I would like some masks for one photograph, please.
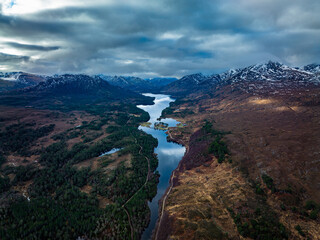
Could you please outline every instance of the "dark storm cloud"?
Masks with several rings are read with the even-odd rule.
[[[18,50],[24,51],[36,50],[43,54],[30,56],[29,61],[23,65],[26,71],[46,73],[77,72],[137,75],[141,76],[162,75],[172,75],[179,76],[193,72],[210,72],[230,67],[240,67],[262,61],[273,60],[278,60],[291,65],[300,65],[312,62],[319,62],[320,22],[318,15],[320,4],[318,0],[308,0],[304,1],[292,0],[277,1],[273,0],[217,0],[213,1],[197,0],[127,1],[121,1],[111,4],[102,4],[97,0],[85,7],[80,4],[77,6],[39,11],[31,14],[21,15],[0,15],[0,36],[5,36],[10,39],[2,43]],[[28,44],[20,44],[16,42],[28,42]],[[18,65],[12,65],[12,69]]]
[[[2,53],[0,51],[0,63],[3,64],[10,64],[24,62],[29,60],[30,58],[27,56],[21,56],[8,54]]]
[[[50,51],[57,50],[61,47],[55,46],[46,47],[44,46],[36,45],[22,44],[14,42],[7,42],[6,45],[19,49],[29,50],[34,51]]]
[[[25,19],[21,17],[5,16],[0,13],[0,33],[4,36],[13,36],[31,38],[37,36],[45,36],[49,34],[59,35],[59,34],[67,32],[73,30],[67,24],[51,21],[46,21],[46,19],[39,21]]]

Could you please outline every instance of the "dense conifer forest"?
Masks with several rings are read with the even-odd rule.
[[[2,166],[0,176],[1,201],[0,208],[0,233],[1,239],[74,239],[78,237],[87,237],[93,239],[119,239],[138,238],[142,231],[148,224],[150,212],[146,202],[155,196],[159,174],[155,171],[159,162],[153,152],[157,144],[157,140],[138,129],[139,123],[148,121],[149,117],[147,113],[130,104],[120,104],[116,106],[91,106],[83,110],[97,117],[92,121],[84,121],[81,125],[56,134],[54,123],[38,128],[36,123],[24,123],[12,124],[1,129],[0,136],[0,162]],[[36,161],[32,163],[26,161],[20,167],[6,164],[7,158],[11,155],[26,157],[35,156]],[[46,147],[37,147],[34,142],[49,135],[51,143]],[[95,158],[99,166],[95,169],[88,166],[79,167],[82,163]],[[116,158],[100,155],[114,148],[120,148]],[[130,161],[116,161],[122,156],[130,156]],[[80,139],[74,144],[69,144],[72,139]],[[17,191],[22,188],[25,192]],[[114,166],[109,168],[110,163]]]

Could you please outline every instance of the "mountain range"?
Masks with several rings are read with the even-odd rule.
[[[205,75],[198,73],[185,76],[179,79],[173,78],[163,78],[143,79],[138,77],[128,76],[109,76],[102,74],[91,76],[71,74],[48,76],[44,76],[20,72],[0,73],[0,92],[24,88],[40,84],[38,88],[40,90],[44,82],[48,80],[49,87],[53,83],[63,82],[70,81],[75,82],[85,78],[93,83],[93,79],[103,79],[111,85],[137,92],[163,92],[171,94],[175,96],[181,96],[200,91],[207,91],[215,87],[228,84],[235,87],[240,88],[246,91],[251,92],[263,91],[273,89],[277,92],[276,88],[285,91],[289,88],[305,87],[312,85],[318,85],[320,82],[320,65],[316,64],[312,64],[299,68],[289,67],[281,63],[269,61],[263,64],[258,64],[239,69],[232,69],[220,74]],[[96,83],[101,84],[101,81]]]
[[[46,77],[44,76],[32,74],[21,72],[14,72],[4,73],[0,72],[0,92],[14,90],[36,85],[46,80]]]
[[[309,65],[300,69],[298,68],[292,68],[280,63],[270,61],[264,64],[257,64],[240,69],[230,70],[224,73],[205,76],[200,73],[185,76],[178,80],[163,87],[162,91],[169,93],[176,96],[179,96],[197,92],[205,92],[215,87],[226,85],[231,85],[232,87],[241,89],[245,91],[254,93],[263,92],[276,93],[279,91],[289,91],[298,87],[305,87],[313,85],[320,85],[320,79],[319,77],[320,69],[319,65],[315,64]]]
[[[101,74],[95,76],[99,77],[105,80],[111,84],[120,87],[129,89],[133,91],[142,92],[154,91],[168,84],[177,80],[176,78],[160,78],[144,79],[136,77],[128,76],[109,76]]]
[[[62,75],[48,76],[37,84],[29,84],[25,87],[9,91],[2,92],[0,95],[1,103],[7,105],[43,107],[47,108],[49,106],[62,107],[70,105],[83,105],[102,102],[127,101],[134,103],[141,103],[150,100],[151,98],[146,97],[132,91],[109,84],[108,82],[99,77],[92,77],[87,75],[77,74],[66,74]],[[15,81],[19,83],[21,82],[25,82],[25,78],[19,75]]]

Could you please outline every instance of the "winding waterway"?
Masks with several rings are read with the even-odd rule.
[[[147,240],[151,239],[152,235],[152,231],[154,230],[158,216],[158,211],[159,207],[158,203],[161,198],[164,194],[166,190],[169,186],[169,182],[171,175],[172,171],[177,167],[179,162],[182,158],[185,152],[185,148],[181,145],[171,142],[167,142],[167,136],[164,130],[158,130],[154,129],[154,123],[158,122],[157,120],[161,115],[162,111],[169,106],[169,103],[175,101],[167,95],[157,94],[148,94],[150,93],[142,95],[153,97],[155,96],[154,105],[138,105],[137,107],[142,109],[149,113],[150,117],[149,123],[151,123],[150,127],[141,126],[138,128],[151,135],[158,140],[158,146],[155,150],[155,152],[158,156],[159,163],[157,169],[160,174],[160,177],[157,191],[157,195],[148,204],[151,211],[151,220],[148,227],[144,232],[142,236],[142,240]],[[164,119],[161,119],[161,122],[167,123],[169,127],[175,127],[179,122],[173,119],[168,118]]]

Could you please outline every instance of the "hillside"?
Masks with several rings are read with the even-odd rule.
[[[108,76],[102,74],[98,75],[95,75],[103,79],[112,85],[120,87],[131,90],[132,91],[143,93],[150,92],[156,92],[164,86],[165,86],[177,80],[176,78],[160,78],[144,79],[136,77],[126,76]]]
[[[318,73],[319,66],[315,64],[304,67],[304,69],[291,68],[280,63],[270,61],[266,63],[253,65],[242,69],[230,70],[223,73],[206,76],[201,74],[196,74],[185,76],[178,80],[162,88],[162,92],[182,97],[194,93],[210,93],[214,88],[226,85],[230,85],[234,88],[239,88],[248,92],[262,94],[265,88],[266,93],[283,94],[283,92],[290,91],[288,88],[292,90],[296,88],[306,87],[320,84],[319,75],[319,71]]]
[[[149,91],[154,87],[150,82],[140,78],[136,77],[115,76],[111,77],[112,76],[99,75],[98,76],[105,80],[112,85],[120,87],[134,91],[141,92]]]
[[[320,114],[320,89],[318,77],[311,71],[290,68],[281,64],[269,62],[252,66],[234,71],[206,91],[187,92],[165,111],[163,115],[172,117],[185,124],[184,128],[173,128],[169,130],[170,138],[187,146],[188,151],[174,174],[172,181],[172,189],[165,203],[164,213],[158,230],[157,239],[187,239],[193,237],[207,239],[307,239],[318,239],[320,226],[320,190],[319,185],[320,155],[319,128]]]
[[[178,80],[177,78],[167,78],[161,77],[163,78],[157,78],[145,79],[148,81],[155,87],[162,87],[167,85]]]
[[[31,86],[34,86],[46,80],[47,79],[43,76],[32,74],[20,72],[16,72],[2,73],[0,71],[0,92],[9,91],[23,88]]]
[[[110,104],[119,101],[125,101],[135,103],[141,103],[146,101],[150,101],[150,99],[139,94],[133,92],[110,84],[98,77],[92,77],[85,75],[76,75],[66,74],[47,78],[45,82],[41,82],[37,85],[26,88],[0,94],[0,99],[4,105],[35,107],[46,108],[69,109],[75,110],[76,109],[83,109],[89,104],[108,103]]]
[[[1,73],[0,71],[0,92],[10,91],[24,88],[32,86],[35,86],[40,83],[48,80],[50,81],[57,82],[57,79],[66,78],[73,79],[82,79],[78,76],[86,77],[90,77],[94,79],[102,79],[114,86],[120,87],[131,91],[143,93],[144,92],[154,92],[158,91],[163,87],[177,80],[176,78],[159,78],[143,79],[138,77],[128,76],[110,76],[102,74],[91,76],[73,74],[69,74],[49,76],[42,76],[28,73],[20,72],[13,72]]]
[[[310,64],[306,66],[303,67],[303,70],[314,73],[320,74],[320,65],[318,64],[317,64],[313,63],[315,64]]]

